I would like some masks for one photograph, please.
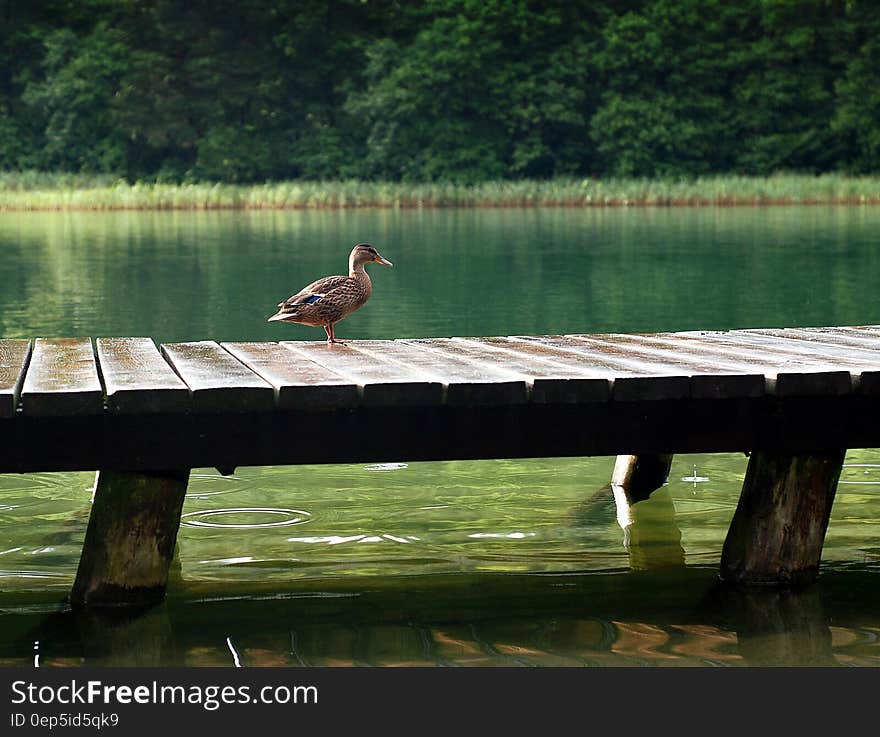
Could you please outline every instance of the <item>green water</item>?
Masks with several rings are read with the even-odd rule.
[[[633,510],[639,525],[624,533],[607,486],[614,458],[558,459],[370,465],[241,468],[225,479],[211,469],[193,469],[167,603],[138,616],[74,615],[65,606],[87,521],[93,473],[0,475],[0,664],[42,664],[331,665],[335,664],[534,665],[880,664],[880,451],[852,450],[847,457],[824,549],[821,582],[803,592],[738,594],[716,587],[715,574],[747,461],[741,454],[675,456],[669,484]],[[666,330],[880,323],[880,208],[773,207],[713,209],[497,210],[169,213],[0,213],[0,337],[149,335],[161,342],[210,338],[221,340],[319,339],[321,330],[264,322],[278,302],[318,276],[345,271],[348,250],[358,239],[372,242],[396,267],[370,266],[375,288],[369,304],[336,327],[341,338]]]

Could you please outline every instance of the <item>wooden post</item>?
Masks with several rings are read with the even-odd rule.
[[[624,533],[624,545],[629,554],[631,568],[638,570],[684,565],[684,553],[681,543],[681,533],[676,523],[674,505],[668,491],[662,493],[658,491],[667,482],[673,455],[621,455],[617,457],[612,477],[611,488],[615,500],[618,523]]]
[[[619,487],[623,490],[631,505],[648,498],[652,492],[661,487],[667,482],[671,466],[673,455],[657,454],[643,454],[639,455],[621,455],[617,456],[611,482],[613,487]]]
[[[71,595],[71,606],[142,605],[156,603],[164,597],[170,564],[173,556],[190,470],[142,472],[100,471],[76,578]]]
[[[777,452],[755,451],[750,457],[740,499],[723,547],[721,563],[721,578],[729,582],[754,585],[796,585],[812,582],[817,577],[822,548],[834,498],[845,455],[845,449],[827,452],[797,455]]]

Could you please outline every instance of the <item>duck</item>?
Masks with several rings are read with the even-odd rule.
[[[372,290],[371,280],[365,269],[366,264],[373,262],[392,267],[392,262],[382,257],[371,243],[361,242],[355,245],[349,255],[349,274],[323,277],[311,283],[292,296],[278,304],[278,311],[268,318],[268,322],[277,321],[290,322],[315,327],[324,327],[328,344],[343,343],[335,337],[335,324],[364,305],[370,297]]]

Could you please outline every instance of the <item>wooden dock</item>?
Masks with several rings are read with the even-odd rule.
[[[672,453],[741,451],[753,453],[743,495],[726,544],[721,574],[743,582],[788,582],[814,576],[845,449],[880,446],[880,326],[625,335],[621,334],[350,341],[344,345],[309,342],[245,343],[188,342],[157,345],[149,338],[68,338],[0,341],[0,472],[98,470],[102,471],[73,598],[78,603],[156,599],[164,590],[163,564],[173,550],[189,468],[208,466],[227,474],[240,465],[258,465],[604,455],[629,456],[615,476],[651,489],[661,485]],[[805,530],[801,543],[776,541],[788,551],[764,548],[794,521]],[[138,564],[144,575],[131,577]]]

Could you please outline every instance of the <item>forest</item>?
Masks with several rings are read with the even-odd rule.
[[[763,176],[779,172],[868,174],[880,172],[880,14],[875,0],[383,0],[42,0],[0,0],[0,170],[109,174],[129,181],[250,183],[297,179],[475,183],[484,181],[572,177],[695,177],[716,174]]]

